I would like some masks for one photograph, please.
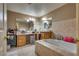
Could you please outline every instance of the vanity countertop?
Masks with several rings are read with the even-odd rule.
[[[26,35],[37,34],[41,34],[39,33],[17,33],[17,35]]]
[[[37,32],[35,33],[29,32],[25,33],[17,32],[17,35],[26,35],[37,34],[41,34],[43,32],[49,32],[51,31],[43,31],[41,32]]]
[[[34,33],[17,33],[17,35],[27,35],[32,34]]]

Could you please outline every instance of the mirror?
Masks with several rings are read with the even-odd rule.
[[[23,32],[32,31],[34,26],[34,22],[32,21],[27,20],[23,19],[21,19],[17,18],[16,20],[16,24],[17,30]]]
[[[52,21],[50,20],[45,20],[44,22],[43,20],[43,25],[44,29],[48,29],[51,28],[52,24]]]

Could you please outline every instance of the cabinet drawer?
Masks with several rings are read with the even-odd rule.
[[[17,46],[22,46],[26,44],[26,36],[24,35],[18,35],[17,38]]]

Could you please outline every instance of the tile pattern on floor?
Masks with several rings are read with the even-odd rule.
[[[36,56],[35,51],[35,45],[26,45],[26,46],[14,48],[10,49],[10,51],[8,51],[6,55],[9,56]]]

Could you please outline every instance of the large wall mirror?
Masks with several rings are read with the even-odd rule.
[[[23,32],[32,31],[34,26],[34,22],[27,19],[28,20],[24,19],[21,19],[17,18],[16,21],[17,30]]]
[[[44,29],[48,29],[51,28],[52,24],[52,21],[50,20],[46,21],[48,20],[44,21],[43,20],[43,25]]]
[[[48,18],[47,17],[43,17],[42,20],[43,29],[48,30],[52,27],[52,17]]]

